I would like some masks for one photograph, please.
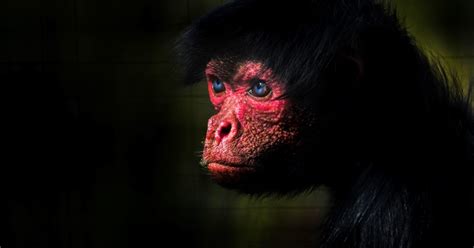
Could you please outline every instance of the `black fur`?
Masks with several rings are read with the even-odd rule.
[[[472,183],[474,126],[470,93],[463,94],[456,77],[445,71],[439,62],[429,60],[419,49],[398,20],[396,12],[388,4],[371,0],[308,0],[291,3],[278,1],[240,0],[223,5],[196,21],[183,35],[178,44],[178,50],[187,82],[193,83],[203,79],[205,65],[212,59],[218,58],[225,62],[230,75],[236,63],[245,60],[259,60],[273,70],[279,79],[287,84],[287,97],[311,109],[319,119],[317,141],[312,154],[324,154],[323,166],[305,166],[305,174],[318,174],[313,186],[327,183],[334,191],[338,202],[326,222],[326,230],[321,241],[321,247],[467,247],[473,246],[472,217]],[[307,163],[314,163],[316,159],[308,156]]]

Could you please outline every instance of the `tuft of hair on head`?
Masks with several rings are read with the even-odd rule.
[[[356,54],[361,42],[360,34],[380,26],[390,26],[397,30],[399,25],[394,11],[384,1],[364,0],[303,0],[295,4],[289,4],[283,1],[247,0],[235,0],[227,3],[214,9],[194,22],[182,35],[177,42],[176,48],[179,60],[184,71],[184,82],[193,83],[202,80],[204,68],[211,59],[217,59],[229,61],[228,65],[246,60],[257,60],[262,62],[276,73],[280,80],[287,84],[287,92],[288,96],[306,95],[320,85],[319,81],[324,79],[323,75],[337,54],[342,50],[347,51],[349,55]]]

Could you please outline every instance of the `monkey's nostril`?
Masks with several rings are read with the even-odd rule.
[[[222,127],[221,126],[220,135],[222,136],[226,136],[230,133],[232,126],[229,122],[228,124]]]
[[[233,127],[232,123],[228,121],[221,122],[217,130],[216,134],[216,138],[218,142],[219,142],[226,137],[231,133]]]

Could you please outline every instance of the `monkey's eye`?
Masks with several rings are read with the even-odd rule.
[[[270,87],[263,81],[262,80],[258,80],[253,84],[252,88],[249,89],[248,93],[253,96],[261,98],[267,96],[271,91]]]
[[[214,92],[214,93],[218,94],[216,93],[220,93],[224,91],[225,91],[225,87],[223,82],[219,79],[218,78],[214,78],[213,80],[212,78],[212,88]]]

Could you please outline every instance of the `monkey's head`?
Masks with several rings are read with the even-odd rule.
[[[185,81],[192,83],[203,79],[207,82],[210,99],[217,113],[209,119],[204,145],[202,163],[216,182],[226,187],[238,189],[245,192],[278,192],[299,191],[311,185],[326,183],[332,173],[343,169],[349,174],[350,168],[338,167],[343,161],[365,148],[355,146],[353,141],[364,136],[364,130],[377,128],[377,121],[370,119],[374,115],[358,111],[374,104],[375,90],[384,91],[377,77],[387,75],[385,68],[393,67],[379,62],[384,50],[382,39],[391,40],[392,31],[396,39],[405,39],[399,32],[396,17],[386,14],[384,7],[371,0],[360,1],[346,6],[345,0],[309,0],[289,5],[277,1],[251,0],[236,0],[219,7],[194,22],[181,38],[178,51],[185,70]],[[396,51],[387,51],[385,55],[398,56]],[[393,81],[405,82],[391,75]],[[380,100],[391,105],[392,100]],[[364,74],[374,75],[366,80]],[[372,112],[382,113],[370,106]],[[377,30],[390,30],[384,34]],[[388,106],[380,103],[381,109]],[[364,123],[357,121],[364,118]]]
[[[302,146],[305,142],[305,131],[309,130],[314,120],[310,113],[306,113],[294,103],[284,96],[285,92],[285,85],[276,78],[271,69],[266,68],[262,63],[255,61],[245,61],[236,64],[232,74],[224,73],[229,71],[225,64],[217,60],[213,60],[208,63],[205,72],[210,99],[217,113],[209,119],[203,154],[202,163],[209,171],[212,178],[221,185],[246,191],[279,191],[284,190],[291,180],[302,177],[295,175],[301,172],[300,158],[304,156]]]

